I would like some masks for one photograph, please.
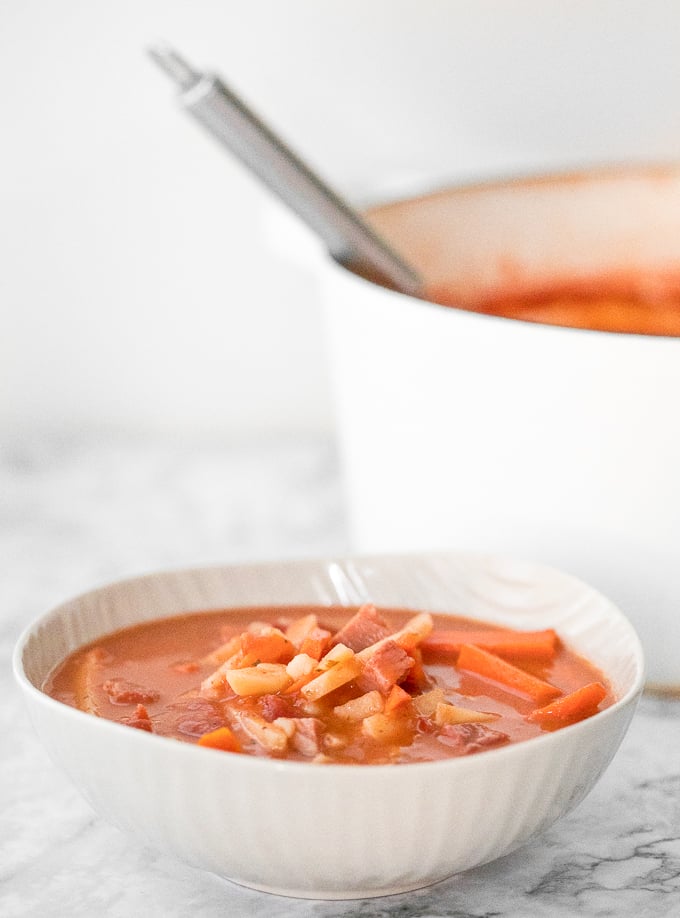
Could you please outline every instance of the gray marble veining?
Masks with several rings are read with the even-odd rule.
[[[68,596],[114,578],[165,567],[260,558],[339,553],[346,549],[341,496],[332,444],[314,439],[277,439],[244,443],[188,443],[170,439],[109,438],[33,439],[0,448],[0,691],[4,700],[0,708],[0,915],[10,918],[104,916],[108,918],[165,918],[229,916],[400,918],[578,916],[680,916],[680,704],[644,697],[629,733],[604,778],[581,806],[547,833],[503,859],[409,895],[352,902],[319,902],[285,899],[252,892],[194,870],[138,844],[98,818],[50,762],[29,727],[9,670],[10,651],[20,631],[38,614]]]

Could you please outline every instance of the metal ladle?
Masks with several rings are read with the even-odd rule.
[[[179,103],[190,113],[267,185],[310,227],[322,238],[334,259],[354,272],[403,293],[418,295],[422,290],[422,282],[417,272],[402,259],[364,220],[361,216],[314,172],[216,76],[194,70],[179,54],[166,46],[156,46],[148,50],[151,57],[177,84],[180,90]]]

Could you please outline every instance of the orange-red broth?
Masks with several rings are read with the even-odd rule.
[[[110,680],[119,680],[143,687],[149,694],[142,699],[154,733],[195,744],[201,737],[226,725],[234,732],[240,752],[258,755],[273,755],[234,723],[233,709],[262,713],[262,697],[202,699],[198,687],[215,669],[215,663],[199,662],[228,638],[246,630],[250,622],[263,620],[282,627],[299,616],[317,612],[320,624],[334,633],[357,610],[322,607],[258,607],[208,612],[196,612],[140,624],[115,632],[77,650],[62,662],[47,679],[42,690],[59,701],[113,721],[149,729],[149,724],[137,722],[138,697],[126,703],[113,703],[102,688]],[[454,757],[529,739],[574,720],[542,726],[526,719],[540,704],[485,677],[456,669],[454,656],[425,650],[421,658],[427,682],[419,686],[407,677],[401,684],[414,697],[439,685],[449,703],[499,716],[484,727],[503,737],[500,742],[461,745],[448,743],[429,718],[419,717],[408,702],[397,711],[402,727],[391,742],[378,742],[363,735],[360,723],[349,723],[333,715],[333,708],[360,693],[353,682],[339,688],[317,703],[315,712],[324,722],[324,731],[336,738],[331,745],[322,741],[318,756],[311,757],[289,748],[280,756],[289,760],[365,764],[422,762]],[[607,691],[597,710],[602,710],[615,701],[606,677],[592,664],[566,647],[558,638],[554,658],[548,662],[506,658],[525,671],[551,683],[565,695],[589,683],[600,682]],[[434,615],[434,636],[442,629],[491,630],[497,626],[462,617]],[[400,627],[414,612],[380,609],[391,626]],[[284,702],[291,700],[281,693]]]

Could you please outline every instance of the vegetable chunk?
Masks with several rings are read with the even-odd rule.
[[[229,728],[225,726],[217,729],[209,733],[203,734],[198,740],[198,745],[204,747],[217,749],[230,752],[241,752],[241,746],[237,739]]]
[[[595,713],[599,705],[606,695],[606,689],[601,683],[595,682],[584,686],[569,694],[541,708],[535,710],[527,716],[527,720],[538,723],[545,728],[555,727],[567,723],[580,720]]]
[[[560,695],[560,689],[530,674],[495,655],[474,645],[464,644],[461,648],[458,658],[458,668],[469,671],[493,680],[503,685],[512,691],[517,692],[533,700],[540,702],[545,702]]]
[[[239,669],[230,670],[225,673],[226,679],[233,691],[239,696],[260,695],[277,692],[286,688],[293,681],[283,664],[269,663],[261,663],[257,665]]]
[[[435,723],[440,726],[447,724],[474,723],[480,723],[492,721],[498,719],[499,714],[481,712],[460,707],[450,703],[438,703],[435,710]]]
[[[307,683],[301,689],[301,693],[307,700],[317,700],[356,678],[362,672],[362,665],[354,654],[352,657],[336,664]]]
[[[533,660],[549,660],[554,657],[557,646],[557,636],[555,631],[551,629],[529,632],[520,632],[500,629],[484,631],[464,630],[448,630],[440,631],[426,638],[421,645],[424,651],[446,654],[457,656],[463,644],[472,644],[505,658]]]

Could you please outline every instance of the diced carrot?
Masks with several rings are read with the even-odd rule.
[[[241,747],[237,738],[229,728],[225,726],[210,732],[202,735],[198,741],[198,745],[205,747],[217,749],[229,752],[241,752]]]
[[[425,639],[421,645],[424,651],[453,655],[457,656],[463,644],[472,644],[485,649],[502,657],[510,657],[516,659],[536,660],[545,661],[553,658],[557,648],[557,633],[551,629],[529,632],[524,632],[507,629],[483,630],[448,630],[435,632]]]
[[[411,695],[398,685],[395,684],[391,689],[386,699],[383,711],[385,714],[389,714],[396,709],[411,700]]]
[[[321,628],[316,627],[311,629],[300,645],[300,653],[305,653],[319,661],[326,651],[330,642],[331,636],[331,632]]]
[[[294,645],[288,640],[284,634],[277,629],[272,628],[269,632],[260,634],[245,632],[241,637],[241,648],[243,655],[240,666],[250,666],[258,662],[270,663],[289,662],[296,653]]]
[[[606,689],[601,683],[596,682],[588,684],[561,698],[533,711],[527,716],[528,720],[549,728],[552,725],[562,725],[566,723],[572,723],[590,716],[595,713],[600,703],[606,695]]]
[[[560,689],[526,672],[518,667],[483,649],[471,644],[463,644],[460,650],[457,663],[459,669],[469,671],[490,679],[513,691],[526,696],[540,703],[548,702],[561,694]]]

